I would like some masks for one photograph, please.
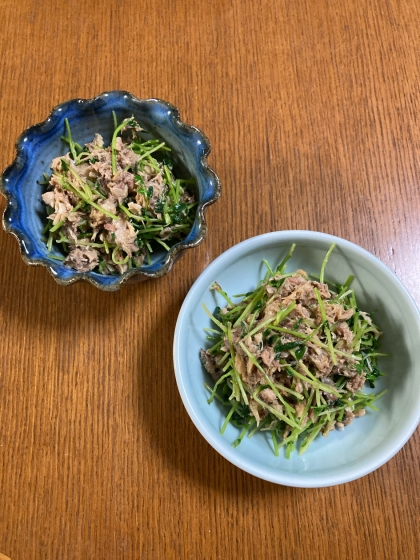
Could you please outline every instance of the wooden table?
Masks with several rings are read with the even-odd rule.
[[[205,131],[213,145],[210,161],[223,183],[222,199],[208,210],[209,236],[198,248],[188,253],[164,279],[125,287],[118,293],[108,294],[82,283],[66,288],[59,287],[44,269],[25,266],[13,237],[0,230],[0,325],[2,337],[0,364],[0,552],[14,560],[214,560],[276,560],[419,559],[419,430],[389,463],[360,480],[337,487],[307,490],[277,486],[242,472],[218,455],[199,434],[187,415],[177,391],[172,361],[173,332],[180,306],[194,280],[213,259],[235,243],[258,234],[281,229],[312,229],[340,235],[370,250],[396,273],[420,305],[420,35],[420,3],[415,0],[260,0],[147,1],[2,0],[1,5],[0,167],[4,167],[14,159],[14,142],[23,128],[45,119],[53,106],[69,98],[94,96],[105,90],[125,89],[140,97],[159,97],[178,105],[183,119]]]

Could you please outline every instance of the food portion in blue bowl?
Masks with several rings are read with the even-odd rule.
[[[57,281],[64,286],[83,279],[106,291],[118,290],[124,282],[160,277],[167,273],[184,250],[198,245],[206,236],[205,208],[220,197],[220,183],[216,174],[206,164],[211,147],[207,137],[196,128],[181,122],[178,110],[167,102],[155,99],[141,100],[126,92],[116,91],[103,94],[91,100],[76,99],[64,103],[53,110],[47,120],[26,130],[17,141],[17,159],[3,172],[1,189],[8,202],[3,219],[4,228],[16,236],[20,245],[22,256],[27,263],[46,266]],[[109,193],[103,176],[92,170],[104,154],[109,158],[111,171],[129,176],[136,193],[131,197],[121,190],[115,198],[116,205],[103,221],[111,222],[109,229],[114,230],[117,218],[138,235],[139,229],[147,230],[131,244],[133,251],[124,252],[115,240],[115,231],[109,231],[109,239],[97,228],[92,238],[89,215],[91,211],[101,214],[102,205]],[[97,267],[89,263],[78,267],[68,256],[70,247],[74,249],[76,244],[59,243],[67,236],[60,228],[69,226],[68,216],[57,212],[59,205],[54,200],[54,182],[62,181],[58,188],[72,201],[71,217],[78,213],[78,226],[72,229],[82,254],[90,241],[98,246],[90,249],[99,255]],[[154,178],[163,176],[164,190],[172,193],[172,207],[163,196],[159,198],[144,182],[143,170],[146,162]],[[120,150],[128,147],[127,132],[133,136],[140,147],[137,156],[140,165],[123,166]],[[103,153],[100,157],[90,148],[94,139],[103,141]],[[75,157],[84,169],[90,163],[90,170],[81,178],[81,168],[74,164]],[[172,237],[161,231],[179,228],[181,224],[184,228]],[[138,193],[142,201],[134,200]],[[112,266],[103,265],[107,259]],[[120,134],[114,135],[117,126]]]

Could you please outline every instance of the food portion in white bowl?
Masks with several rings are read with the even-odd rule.
[[[223,436],[229,422],[241,431],[232,446],[238,446],[246,436],[250,437],[258,432],[267,432],[271,436],[274,454],[278,456],[280,447],[284,447],[287,459],[299,443],[299,453],[303,454],[318,435],[326,437],[335,429],[342,430],[356,419],[365,415],[367,410],[377,410],[373,403],[387,391],[378,394],[363,392],[365,384],[373,388],[378,377],[385,375],[377,368],[377,360],[383,353],[378,352],[379,339],[382,333],[369,314],[359,308],[355,292],[351,287],[354,277],[350,276],[338,284],[329,284],[324,277],[327,261],[336,244],[333,244],[324,259],[318,276],[311,276],[304,270],[286,272],[287,263],[296,248],[294,244],[279,265],[274,268],[264,259],[267,271],[254,289],[246,294],[228,295],[217,282],[210,287],[224,299],[223,307],[217,306],[212,314],[204,304],[206,312],[214,323],[213,328],[205,328],[210,347],[200,349],[200,357],[204,367],[215,383],[211,386],[204,384],[210,393],[209,404],[216,399],[226,409],[226,418],[220,431]]]
[[[238,244],[219,256],[199,277],[187,295],[179,315],[174,338],[174,365],[179,391],[189,415],[200,432],[215,449],[238,467],[260,478],[284,485],[307,487],[329,486],[353,480],[374,470],[391,458],[405,443],[418,424],[420,416],[420,345],[420,314],[415,304],[394,273],[367,251],[348,241],[322,233],[306,231],[284,231],[261,235]],[[229,423],[221,436],[220,431],[226,419],[226,408],[217,401],[207,405],[209,377],[200,360],[200,349],[208,349],[210,345],[203,327],[214,328],[212,323],[202,306],[202,302],[210,310],[226,306],[223,296],[211,288],[215,280],[229,294],[245,294],[255,289],[267,269],[263,263],[264,259],[274,268],[295,242],[296,247],[287,264],[286,273],[303,269],[309,274],[319,274],[326,254],[332,244],[337,243],[328,260],[326,279],[335,284],[342,284],[350,276],[354,277],[351,287],[356,294],[358,308],[372,315],[384,334],[381,338],[381,352],[391,355],[378,358],[378,369],[387,373],[375,383],[375,394],[388,390],[378,403],[377,411],[370,411],[341,430],[337,430],[327,438],[316,437],[304,454],[291,453],[288,460],[282,451],[275,457],[270,431],[261,433],[244,441],[235,448],[231,445],[241,435],[241,429]]]

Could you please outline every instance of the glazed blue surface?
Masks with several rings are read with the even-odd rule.
[[[128,92],[116,91],[105,93],[92,100],[75,99],[64,103],[55,108],[43,123],[28,128],[19,138],[16,145],[17,155],[15,160],[4,172],[2,178],[2,190],[8,201],[3,219],[4,227],[18,238],[23,258],[31,264],[41,264],[48,267],[51,273],[59,283],[68,284],[81,279],[89,280],[98,287],[107,290],[117,290],[123,282],[137,274],[140,279],[159,277],[169,271],[174,261],[183,249],[195,246],[204,238],[206,231],[204,208],[220,196],[220,183],[215,173],[207,166],[206,157],[211,149],[209,141],[201,131],[180,121],[178,110],[169,103],[155,99],[139,100]],[[162,139],[171,148],[175,167],[179,175],[186,178],[193,177],[196,181],[196,196],[198,203],[195,221],[187,237],[174,245],[169,253],[159,246],[152,255],[152,263],[118,276],[106,276],[94,272],[86,273],[77,272],[50,258],[41,234],[46,222],[46,210],[41,198],[44,188],[39,183],[45,173],[49,173],[51,160],[68,151],[68,145],[60,138],[65,132],[65,118],[69,120],[74,140],[82,145],[92,140],[95,133],[102,134],[106,145],[110,143],[113,130],[113,110],[116,114],[118,122],[132,115],[147,132],[141,136]],[[55,247],[53,253],[60,254]]]

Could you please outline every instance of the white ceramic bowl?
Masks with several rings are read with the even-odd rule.
[[[279,484],[300,487],[319,487],[336,485],[356,479],[377,469],[399,451],[413,433],[420,420],[420,313],[412,299],[395,275],[372,254],[350,242],[327,234],[308,231],[281,231],[258,236],[238,244],[221,255],[204,271],[193,285],[184,302],[177,321],[174,342],[174,361],[177,383],[184,404],[193,422],[204,437],[221,455],[240,468],[260,478]],[[384,330],[380,351],[393,354],[380,360],[380,368],[388,373],[376,383],[375,393],[387,388],[389,392],[377,402],[378,412],[370,411],[342,431],[332,431],[328,438],[318,437],[303,455],[294,452],[288,461],[280,449],[280,457],[274,455],[270,438],[261,432],[250,438],[246,437],[236,449],[231,445],[240,432],[230,424],[222,437],[219,432],[226,415],[217,403],[207,404],[208,393],[203,386],[203,382],[213,383],[199,361],[199,349],[209,347],[203,327],[210,327],[210,320],[202,309],[202,301],[211,311],[224,300],[216,293],[208,290],[215,279],[228,294],[244,293],[254,289],[266,270],[261,260],[266,259],[273,266],[279,263],[294,242],[297,246],[287,266],[287,272],[301,268],[310,273],[319,273],[325,254],[334,241],[337,245],[328,262],[325,278],[344,283],[351,273],[356,277],[353,283],[359,307],[369,312],[375,311],[375,322]]]

